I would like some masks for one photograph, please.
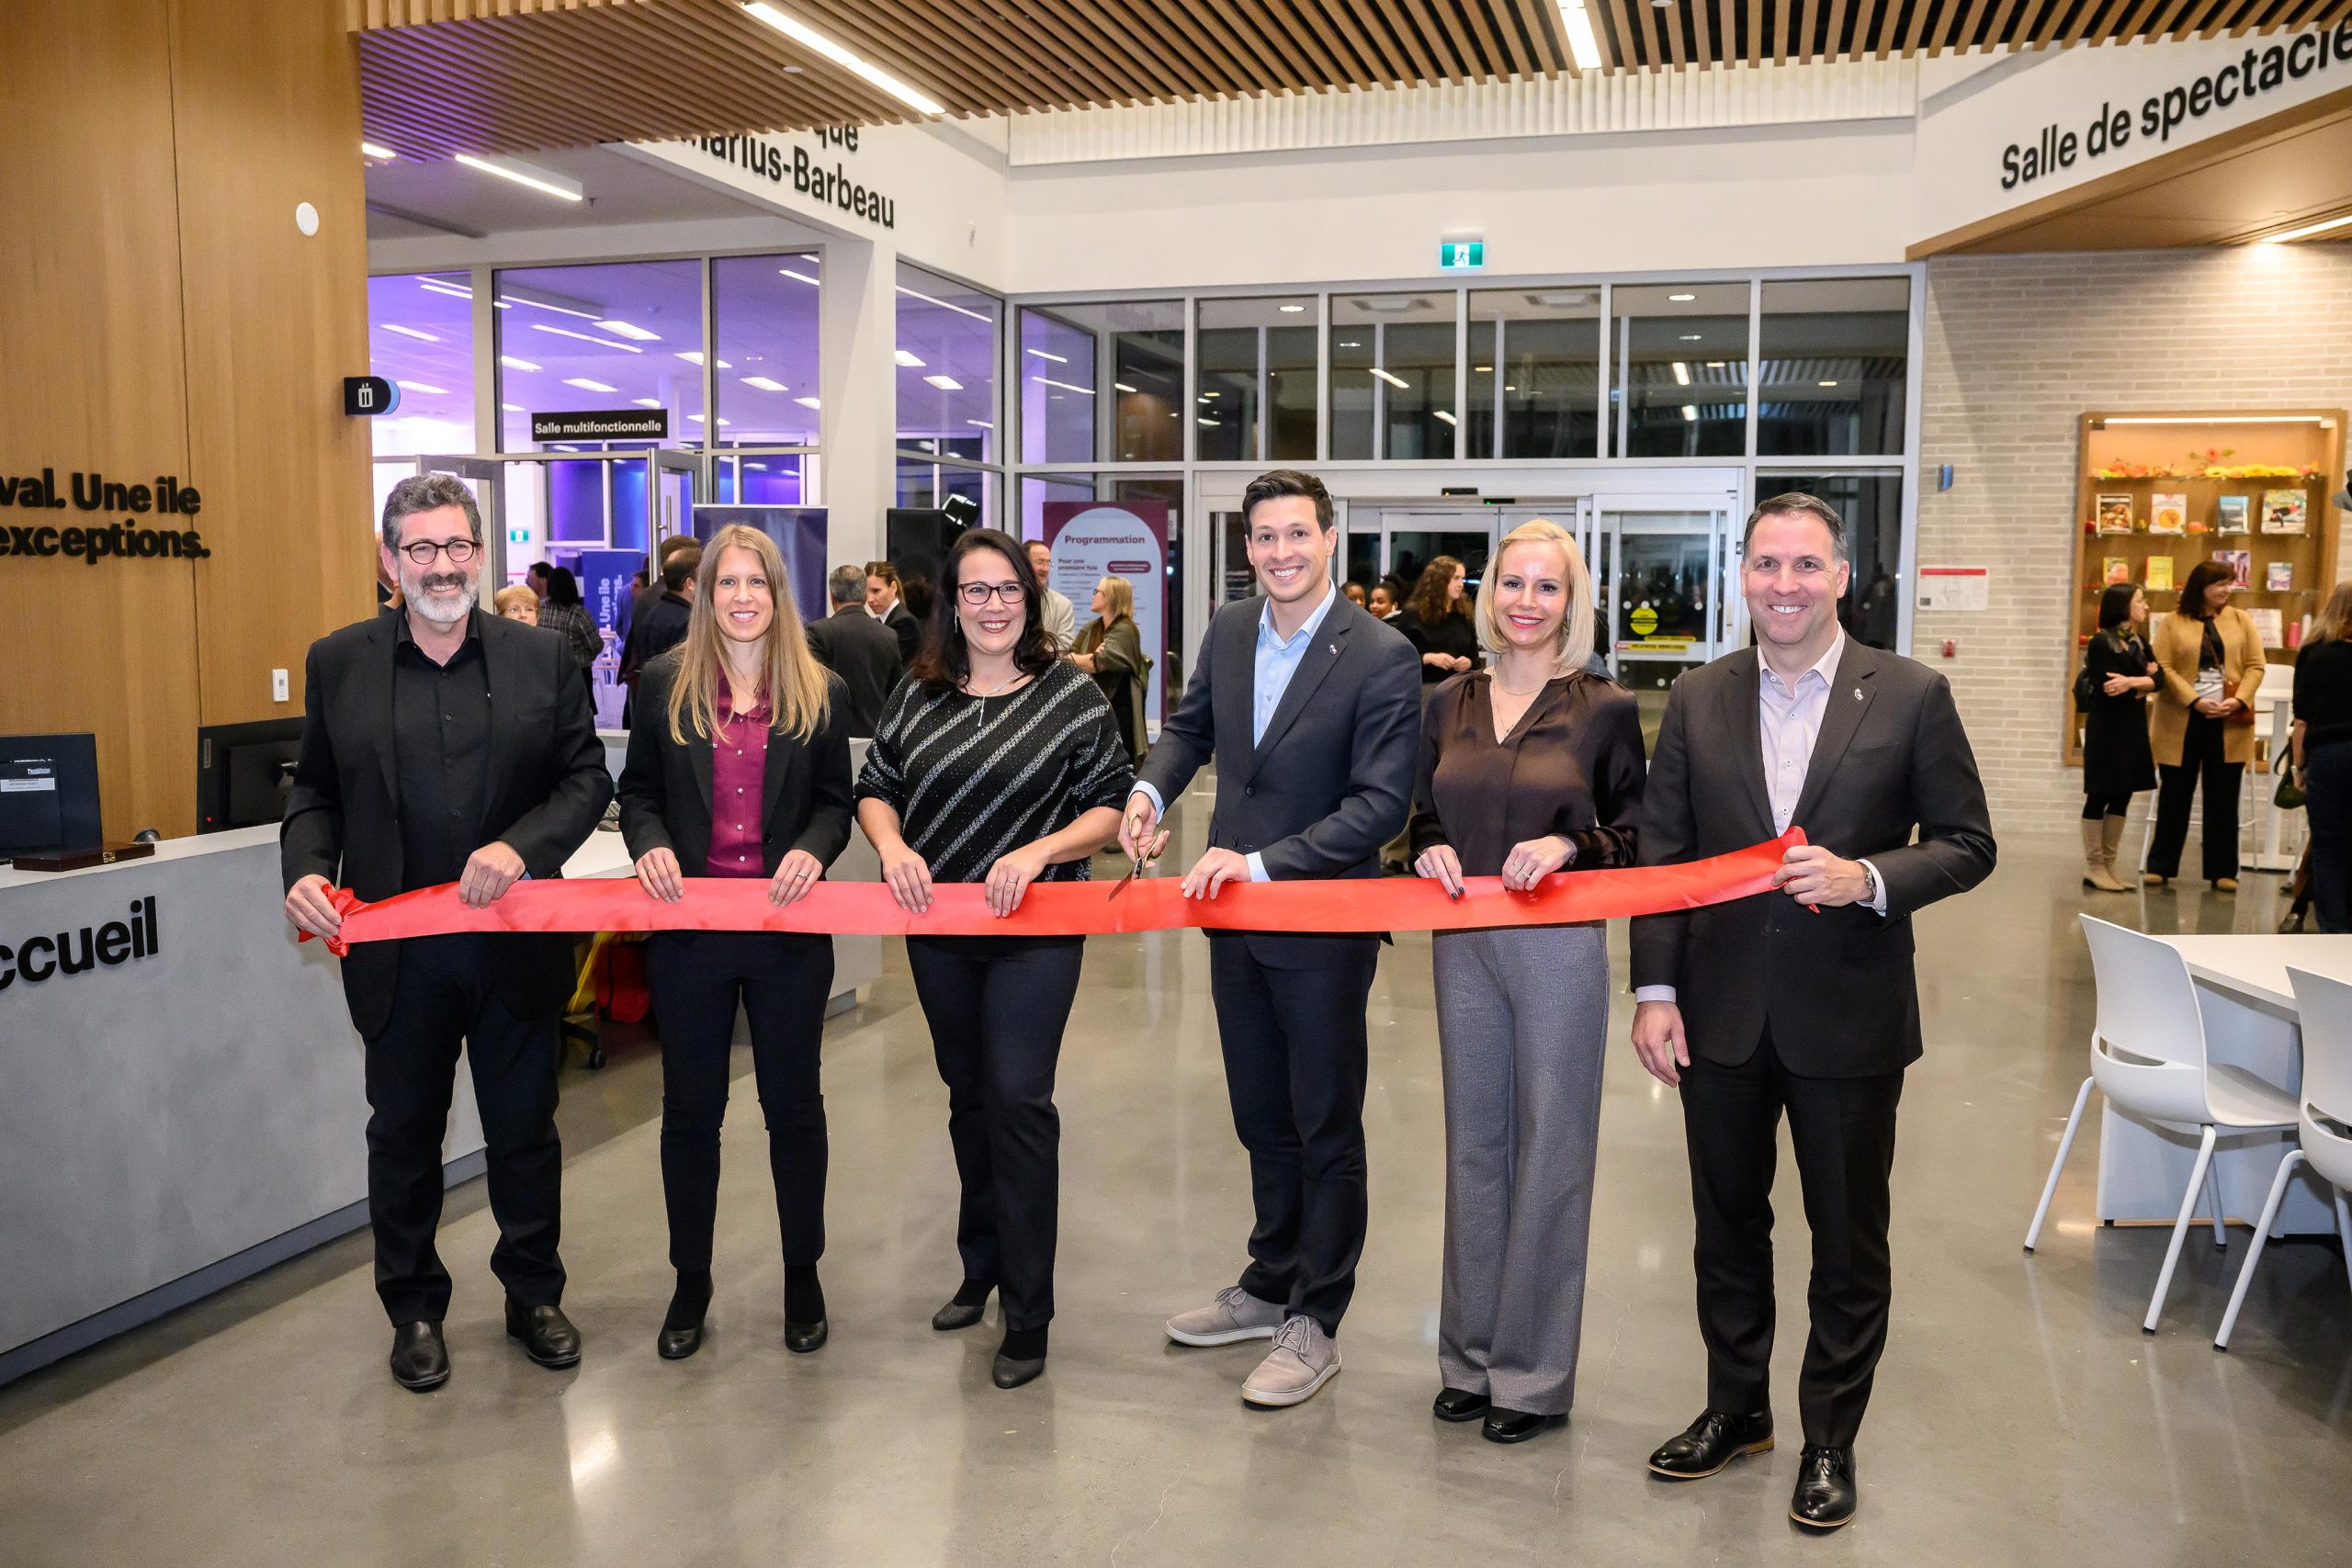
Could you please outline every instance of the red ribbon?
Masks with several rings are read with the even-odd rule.
[[[1507,891],[1498,877],[1465,877],[1464,897],[1452,900],[1438,882],[1421,877],[1227,884],[1214,898],[1185,898],[1177,877],[1137,878],[1112,897],[1102,882],[1033,884],[1010,917],[991,914],[980,884],[936,884],[929,910],[910,915],[880,882],[824,883],[786,908],[770,903],[766,879],[689,878],[677,903],[651,897],[630,877],[522,882],[487,907],[470,909],[449,883],[368,903],[338,887],[330,896],[343,916],[341,934],[327,944],[340,956],[351,943],[443,934],[687,931],[752,931],[845,935],[1028,936],[1094,935],[1184,929],[1323,934],[1560,925],[1688,909],[1767,893],[1788,849],[1805,842],[1801,829],[1712,859],[1661,866],[1555,873],[1527,892]]]

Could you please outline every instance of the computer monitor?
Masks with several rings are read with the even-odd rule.
[[[101,844],[102,833],[95,734],[73,734],[0,737],[0,857]]]
[[[294,765],[299,755],[303,722],[299,716],[201,728],[198,735],[197,798],[199,833],[273,824],[283,818]]]

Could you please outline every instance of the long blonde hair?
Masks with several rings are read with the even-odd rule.
[[[1113,574],[1102,578],[1098,585],[1105,599],[1105,612],[1102,619],[1106,627],[1123,618],[1132,619],[1134,613],[1134,591],[1131,581],[1123,576]]]
[[[717,694],[725,677],[725,650],[715,603],[715,586],[723,556],[732,547],[754,554],[771,593],[775,612],[766,635],[761,686],[770,705],[773,730],[806,740],[825,720],[829,692],[827,673],[810,652],[778,548],[764,532],[743,525],[720,527],[705,547],[685,636],[677,651],[680,668],[668,694],[667,718],[673,743],[685,744],[684,724],[690,719],[696,736],[709,739],[718,729]]]
[[[2352,579],[2335,584],[2314,619],[2311,641],[2352,641]]]
[[[1482,581],[1473,613],[1480,644],[1490,653],[1507,653],[1512,646],[1504,636],[1492,600],[1504,553],[1516,544],[1542,544],[1553,547],[1562,555],[1567,603],[1552,672],[1555,678],[1579,671],[1592,655],[1596,632],[1596,610],[1590,575],[1577,545],[1567,530],[1549,520],[1536,519],[1519,525],[1502,538]]]

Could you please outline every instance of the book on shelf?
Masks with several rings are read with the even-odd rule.
[[[2102,575],[2102,581],[2106,586],[2126,583],[2131,581],[2130,564],[2127,557],[2104,557]]]
[[[2171,556],[2151,556],[2145,563],[2145,576],[2142,587],[2150,592],[2170,591],[2175,588],[2174,559]]]
[[[2267,591],[2278,592],[2292,592],[2294,587],[2294,570],[2292,561],[2275,560],[2267,563],[2265,570],[2265,587]]]
[[[2250,534],[2250,497],[2244,495],[2222,495],[2216,501],[2216,533],[2224,536]]]
[[[2096,498],[2097,532],[2102,535],[2129,535],[2134,530],[2134,498],[2128,493],[2100,493]]]
[[[2152,535],[2181,536],[2188,532],[2188,503],[2186,493],[2155,492],[2151,497],[2148,532]]]
[[[2266,535],[2304,535],[2307,531],[2307,495],[2301,489],[2266,489],[2262,493],[2262,533]]]
[[[2232,575],[2232,585],[2239,590],[2251,587],[2252,559],[2251,551],[2240,549],[2226,549],[2211,551],[2211,558],[2228,568]]]
[[[2285,648],[2282,612],[2277,608],[2249,608],[2245,611],[2258,636],[2262,646],[2267,649]]]

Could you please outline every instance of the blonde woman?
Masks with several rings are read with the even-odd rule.
[[[493,596],[493,609],[498,615],[528,626],[537,626],[540,602],[538,595],[527,585],[511,584],[498,590]]]
[[[771,902],[783,907],[804,897],[846,845],[853,807],[845,690],[810,654],[776,546],[760,530],[734,525],[719,529],[702,554],[684,640],[644,667],[619,793],[622,829],[645,893],[673,903],[695,897],[691,877],[765,878]],[[828,1145],[820,1077],[819,1041],[834,965],[830,937],[771,932],[659,932],[647,942],[650,991],[662,1037],[664,1088],[661,1157],[676,1288],[656,1345],[662,1358],[682,1359],[698,1349],[712,1291],[710,1266],[730,1046],[739,1009],[749,1015],[755,1077],[765,1117],[785,1264],[784,1342],[795,1353],[819,1349],[830,1332],[816,1267],[823,1247]]]
[[[1123,576],[1107,575],[1099,581],[1091,604],[1095,618],[1078,636],[1069,661],[1094,677],[1113,707],[1130,761],[1139,759],[1145,749],[1146,696],[1144,683],[1149,662],[1144,653],[1134,613],[1134,585]]]
[[[2145,882],[2161,886],[2178,874],[2194,795],[2202,783],[2202,870],[2217,892],[2236,891],[2239,795],[2245,765],[2253,760],[2256,742],[2254,702],[2266,672],[2261,639],[2245,612],[2229,604],[2234,582],[2229,567],[2209,559],[2190,568],[2177,606],[2150,641],[2158,670],[2150,739],[2158,774],[2157,813],[2147,853]]]
[[[1518,1442],[1564,1422],[1573,1398],[1609,1006],[1605,925],[1597,923],[1440,933],[1432,942],[1448,1147],[1437,1417],[1452,1422],[1484,1418],[1483,1436],[1499,1443]],[[1425,704],[1414,811],[1408,830],[1416,872],[1458,895],[1464,875],[1498,875],[1512,889],[1527,889],[1553,872],[1630,865],[1646,767],[1634,698],[1605,677],[1585,671],[1595,638],[1595,599],[1588,570],[1571,536],[1554,522],[1533,520],[1505,536],[1477,596],[1473,619],[1489,666],[1445,680]]]

